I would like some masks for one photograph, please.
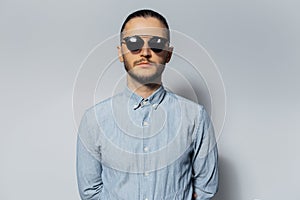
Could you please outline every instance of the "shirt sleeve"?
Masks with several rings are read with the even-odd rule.
[[[208,115],[206,111],[202,108],[200,112],[200,117],[201,117],[199,125],[195,134],[194,143],[193,168],[193,174],[194,178],[193,183],[194,191],[197,195],[196,200],[210,200],[214,196],[217,191],[218,187],[218,156],[216,139],[215,138],[213,126]]]
[[[76,169],[77,174],[77,178],[79,193],[82,200],[98,200],[102,199],[101,197],[103,188],[103,184],[101,175],[102,173],[102,166],[100,161],[95,155],[96,153],[100,154],[97,146],[92,144],[93,139],[96,136],[91,135],[91,130],[92,130],[87,121],[87,117],[85,114],[82,119],[78,130],[77,143]]]

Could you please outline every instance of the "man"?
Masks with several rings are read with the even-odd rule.
[[[123,24],[120,36],[120,45],[118,51],[119,60],[124,63],[127,74],[127,86],[124,91],[108,99],[97,104],[85,112],[78,131],[77,156],[77,173],[80,196],[85,200],[171,200],[175,199],[186,200],[190,199],[207,200],[214,196],[217,190],[218,182],[217,149],[212,126],[208,115],[202,106],[197,104],[166,90],[162,84],[162,74],[166,65],[171,59],[173,47],[170,47],[170,36],[168,24],[163,16],[151,10],[139,10],[129,15]]]

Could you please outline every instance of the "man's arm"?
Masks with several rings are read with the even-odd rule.
[[[218,187],[218,159],[217,146],[216,142],[213,128],[212,124],[208,115],[203,108],[201,111],[201,118],[200,123],[195,136],[193,164],[193,169],[194,179],[193,183],[194,189],[194,196],[196,200],[208,200],[212,198],[217,191]]]
[[[85,115],[82,120],[78,131],[77,146],[76,168],[79,193],[82,200],[100,200],[102,195],[103,184],[101,175],[102,171],[102,166],[99,160],[95,158],[92,154],[90,148],[97,149],[97,146],[93,147],[91,143],[88,143],[89,148],[86,146],[84,141],[89,141],[85,138],[92,136],[88,132],[90,128],[87,123]],[[87,138],[92,142],[93,138]]]

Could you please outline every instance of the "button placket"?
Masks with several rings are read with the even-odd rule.
[[[152,107],[150,103],[151,102],[147,100],[142,102],[141,103],[141,107],[143,108],[143,112],[144,116],[142,123],[143,129],[143,136],[144,136],[143,140],[143,144],[142,148],[144,160],[144,170],[142,175],[141,173],[141,177],[144,184],[147,185],[148,181],[151,181],[150,176],[149,165],[148,161],[149,162],[148,154],[150,149],[148,143],[149,142],[147,138],[149,137],[149,131],[151,130],[149,126],[151,126],[150,121],[151,117],[151,113]],[[143,191],[143,198],[144,200],[148,200],[152,197],[148,195],[148,187],[144,187],[142,191]]]

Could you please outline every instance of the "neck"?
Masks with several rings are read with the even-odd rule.
[[[138,95],[144,98],[144,99],[148,97],[158,89],[161,85],[161,79],[153,81],[153,83],[143,84],[138,82],[134,80],[129,76],[127,76],[127,84],[128,88]]]

